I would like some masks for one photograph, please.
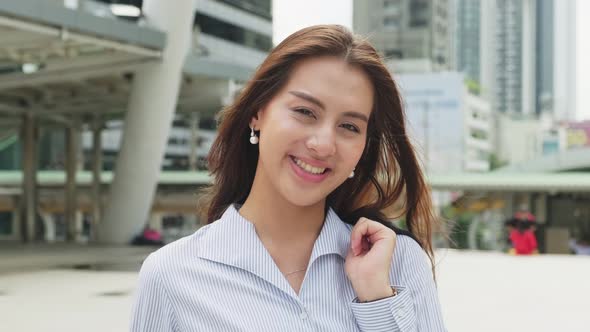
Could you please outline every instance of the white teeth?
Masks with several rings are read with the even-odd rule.
[[[294,158],[295,161],[298,166],[307,172],[313,174],[321,174],[327,169],[325,168],[314,167],[296,158]]]

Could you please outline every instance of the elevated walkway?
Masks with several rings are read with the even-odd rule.
[[[590,169],[590,148],[579,148],[558,152],[558,153],[541,156],[537,158],[513,165],[508,166],[498,169],[497,172],[503,172],[507,173],[516,172],[552,172],[573,171],[577,170]]]

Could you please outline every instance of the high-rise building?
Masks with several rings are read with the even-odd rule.
[[[550,99],[556,119],[572,121],[576,119],[578,109],[577,82],[578,63],[577,54],[577,33],[576,29],[577,23],[577,2],[573,1],[554,1],[554,23],[553,50],[552,54],[554,63],[553,68],[553,93]]]
[[[555,24],[554,0],[538,0],[537,6],[536,52],[536,86],[535,90],[536,98],[535,108],[538,113],[550,113],[554,111],[553,99],[554,93],[554,52],[555,40],[554,36]]]
[[[533,0],[457,0],[456,12],[457,22],[457,41],[456,45],[457,61],[457,68],[480,85],[482,95],[492,102],[494,110],[504,113],[528,116],[536,116],[543,113],[552,115],[556,119],[573,119],[575,112],[575,62],[575,1]]]
[[[524,36],[523,13],[524,3],[529,1],[513,0],[496,0],[494,9],[495,17],[495,28],[492,32],[494,37],[494,46],[495,61],[490,64],[494,67],[495,77],[494,88],[489,92],[492,94],[490,99],[495,101],[495,106],[498,111],[509,113],[529,113],[531,109],[523,104],[523,93],[525,89],[525,84],[534,84],[534,82],[524,79],[524,71],[523,62],[525,47],[525,39],[532,36]]]
[[[480,12],[480,0],[456,0],[456,63],[455,68],[459,71],[463,72],[468,79],[480,84],[480,63],[481,59],[480,44],[480,23],[481,19]]]
[[[395,59],[394,67],[402,71],[424,71],[449,69],[452,65],[451,60],[450,26],[451,20],[448,0],[382,0],[376,1],[354,0],[353,5],[353,28],[355,32],[368,36],[375,47],[387,58]]]

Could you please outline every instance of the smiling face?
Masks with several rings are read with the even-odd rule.
[[[373,104],[373,89],[370,79],[360,68],[347,64],[342,58],[324,56],[303,60],[294,67],[286,84],[252,120],[250,124],[259,134],[259,156],[255,180],[252,190],[267,190],[298,206],[308,206],[324,202],[327,196],[345,181],[358,163],[366,144],[368,124]]]

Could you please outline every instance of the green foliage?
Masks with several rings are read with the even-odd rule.
[[[469,227],[475,215],[471,212],[463,212],[452,206],[448,206],[442,209],[442,214],[445,219],[450,221],[448,223],[449,235],[452,247],[456,249],[469,249],[468,237],[468,233]]]
[[[490,165],[490,169],[492,170],[506,166],[509,163],[505,161],[500,159],[499,158],[496,154],[492,153],[489,157]]]
[[[475,95],[480,95],[481,93],[481,88],[479,84],[479,83],[472,79],[468,78],[466,78],[465,81],[465,83],[469,92]]]

